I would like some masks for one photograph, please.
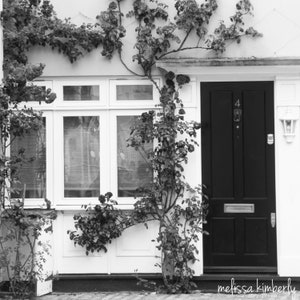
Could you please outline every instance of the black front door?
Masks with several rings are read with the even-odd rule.
[[[206,185],[209,198],[209,207],[208,222],[205,229],[209,232],[208,236],[204,235],[204,273],[217,272],[221,273],[230,272],[270,272],[275,273],[277,264],[276,260],[275,185],[274,146],[274,117],[273,94],[273,82],[222,82],[218,83],[201,83],[202,149],[202,183]]]

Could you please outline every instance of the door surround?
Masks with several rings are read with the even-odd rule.
[[[200,82],[237,81],[274,81],[274,114],[275,158],[275,174],[276,214],[277,258],[277,270],[279,276],[300,276],[300,241],[294,238],[294,228],[300,227],[300,220],[298,213],[300,210],[300,192],[299,185],[300,171],[300,124],[296,124],[296,129],[294,141],[289,144],[284,140],[282,125],[277,112],[283,107],[292,107],[300,110],[300,58],[283,58],[263,58],[259,59],[245,58],[204,59],[194,58],[176,58],[166,59],[157,63],[157,67],[179,74],[185,74],[190,76],[195,87],[196,93],[192,96],[195,101],[199,101],[201,95],[200,86]],[[200,262],[195,271],[197,276],[203,274],[203,253],[199,253]],[[197,116],[200,116],[200,104],[195,102],[197,106]],[[202,245],[200,241],[198,249],[202,249]],[[196,166],[201,169],[201,162]]]

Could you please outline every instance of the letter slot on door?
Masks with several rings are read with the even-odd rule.
[[[255,208],[254,204],[247,203],[225,203],[224,206],[224,213],[253,213],[255,212]]]

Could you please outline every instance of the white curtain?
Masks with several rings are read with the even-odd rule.
[[[64,193],[65,197],[95,197],[99,196],[100,190],[100,182],[99,137],[99,118],[94,116],[89,116],[79,117],[64,117],[64,180],[65,188]]]

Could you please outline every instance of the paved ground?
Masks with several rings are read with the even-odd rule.
[[[55,293],[41,297],[36,299],[43,300],[153,300],[151,299],[160,300],[172,300],[179,299],[186,300],[184,299],[201,300],[210,300],[215,299],[220,300],[224,299],[231,300],[236,300],[243,299],[241,300],[259,299],[282,300],[300,300],[300,292],[292,292],[272,293],[250,294],[239,295],[223,294],[217,294],[205,293],[197,292],[192,294],[186,295],[165,295],[152,293],[134,292],[125,292],[103,293],[98,292],[96,293]]]

